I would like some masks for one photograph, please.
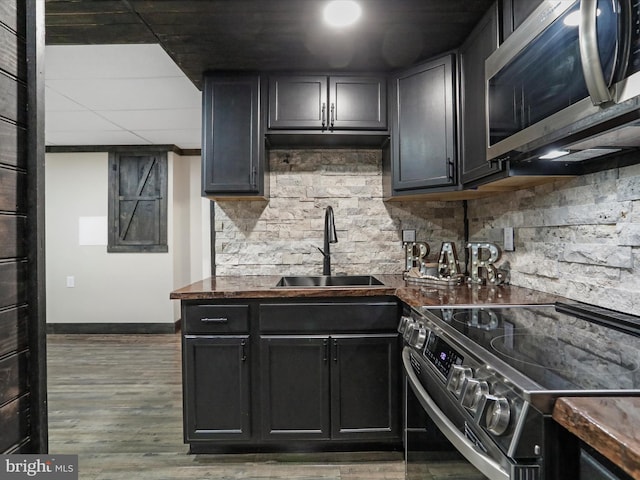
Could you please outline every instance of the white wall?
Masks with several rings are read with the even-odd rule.
[[[209,230],[209,225],[195,225],[192,214],[192,187],[197,189],[199,198],[200,183],[192,186],[192,160],[184,161],[177,155],[169,154],[168,211],[168,253],[106,253],[106,229],[101,236],[104,240],[102,245],[79,245],[79,222],[81,217],[106,217],[108,208],[108,153],[65,153],[47,154],[45,162],[45,182],[47,317],[48,323],[172,323],[180,317],[177,302],[169,300],[169,292],[190,282],[192,277],[190,250],[192,231]],[[75,288],[66,287],[67,276],[74,276]]]
[[[190,217],[190,241],[191,277],[188,283],[196,282],[211,276],[211,233],[210,229],[211,217],[211,201],[202,197],[201,190],[201,156],[193,156],[191,157],[183,157],[183,161],[189,161],[190,185],[190,202],[191,208],[189,213]]]

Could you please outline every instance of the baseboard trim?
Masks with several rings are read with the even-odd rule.
[[[169,324],[165,323],[47,323],[47,334],[172,334],[180,331],[181,325],[181,321],[179,320],[174,323]]]

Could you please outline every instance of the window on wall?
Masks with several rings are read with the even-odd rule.
[[[129,153],[111,152],[109,156],[109,207],[108,211],[109,225],[108,252],[167,252],[167,152],[151,153]]]

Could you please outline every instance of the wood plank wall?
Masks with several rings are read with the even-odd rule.
[[[33,95],[37,90],[33,84],[33,74],[27,63],[28,45],[34,31],[33,24],[36,3],[31,0],[1,0],[0,5],[0,453],[23,452],[35,453],[41,451],[41,421],[39,408],[34,406],[34,399],[41,399],[39,376],[42,360],[38,338],[33,334],[38,332],[37,316],[39,312],[38,301],[34,302],[33,273],[38,267],[36,257],[32,255],[33,245],[35,205],[33,193],[28,192],[34,183],[27,176],[37,176],[37,159],[33,156],[32,136],[38,137],[34,114],[27,106],[37,107]]]

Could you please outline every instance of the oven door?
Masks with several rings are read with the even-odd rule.
[[[510,480],[512,468],[505,467],[489,456],[472,442],[465,432],[464,421],[460,428],[446,415],[423,386],[421,381],[416,374],[412,365],[411,348],[405,347],[402,354],[403,364],[408,386],[407,390],[411,390],[424,412],[459,453],[463,456],[476,468],[491,480]],[[420,440],[425,438],[420,435],[420,431],[406,428],[405,439],[407,470],[407,480],[415,480],[427,478],[425,474],[433,457],[430,458],[420,446]],[[497,448],[492,449],[488,447],[495,455]],[[435,387],[437,381],[431,382]],[[479,479],[484,477],[478,475]]]
[[[426,413],[409,384],[408,379],[405,374],[404,383],[404,397],[405,401],[404,412],[405,479],[408,480],[423,480],[430,478],[428,468],[436,461],[460,460],[462,457],[448,440],[438,429]],[[478,477],[479,480],[485,477]]]

